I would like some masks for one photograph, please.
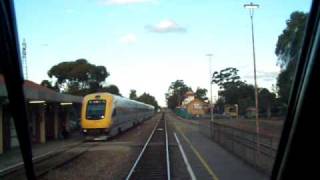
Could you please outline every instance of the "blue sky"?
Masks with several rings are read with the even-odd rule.
[[[106,79],[106,84],[116,84],[124,96],[128,96],[130,89],[136,89],[138,95],[147,92],[155,96],[161,105],[165,105],[165,99],[164,95],[172,81],[182,79],[195,90],[198,87],[209,88],[209,71],[207,54],[212,52],[212,70],[216,71],[226,67],[235,67],[239,69],[241,77],[251,83],[253,73],[250,20],[248,11],[242,6],[249,1],[233,0],[197,0],[104,0],[15,0],[19,37],[21,41],[24,37],[27,42],[28,79],[39,83],[44,79],[48,79],[47,72],[53,65],[63,61],[71,61],[81,58],[85,58],[91,63],[105,66],[111,75]],[[311,2],[310,0],[269,0],[267,1],[253,1],[261,6],[254,14],[258,79],[258,86],[269,88],[276,82],[276,78],[279,68],[276,64],[277,58],[274,53],[277,38],[285,27],[285,22],[293,11],[300,10],[308,13]],[[214,86],[214,97],[218,88]]]

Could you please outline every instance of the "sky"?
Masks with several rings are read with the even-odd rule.
[[[198,87],[209,89],[210,67],[212,72],[228,67],[233,67],[237,68],[242,79],[253,84],[253,68],[251,30],[249,11],[242,6],[249,1],[241,0],[103,0],[15,0],[16,15],[20,42],[25,38],[27,45],[27,69],[28,79],[38,83],[45,79],[49,79],[47,72],[52,66],[64,61],[73,61],[83,57],[93,64],[105,66],[110,75],[106,80],[106,84],[114,84],[118,86],[122,95],[128,98],[130,89],[135,89],[139,95],[146,91],[155,97],[161,106],[165,106],[165,94],[172,81],[181,79],[194,90]],[[272,0],[262,1],[258,0],[253,2],[259,4],[260,8],[255,10],[254,17],[254,29],[256,54],[258,86],[271,89],[280,70],[277,64],[277,58],[274,52],[278,37],[286,26],[286,21],[292,12],[297,10],[305,12],[309,11],[311,0]],[[213,84],[213,98],[217,98],[217,86]],[[211,67],[207,54],[213,54]]]

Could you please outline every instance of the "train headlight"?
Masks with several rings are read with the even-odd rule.
[[[83,129],[83,132],[86,133],[88,131],[85,129]]]

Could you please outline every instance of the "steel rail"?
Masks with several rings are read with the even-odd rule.
[[[133,173],[136,168],[136,167],[138,164],[148,145],[149,145],[150,140],[151,140],[156,130],[161,119],[161,117],[157,122],[155,126],[147,140],[143,147],[143,148],[140,153],[131,169],[129,172],[129,173],[126,178],[126,180],[129,180]]]
[[[168,141],[167,126],[167,121],[163,116],[163,118],[165,122],[165,128],[166,144],[166,153],[167,169],[167,179],[170,180],[171,180],[170,165],[169,149]]]

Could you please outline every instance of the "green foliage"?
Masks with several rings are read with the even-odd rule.
[[[302,44],[304,33],[306,23],[308,16],[308,14],[301,12],[296,11],[291,14],[290,19],[286,23],[287,27],[283,30],[282,34],[278,38],[276,47],[275,52],[278,58],[278,63],[282,69],[277,79],[278,92],[280,99],[284,104],[288,104],[289,95],[291,90],[291,86],[293,82],[295,70],[297,62],[300,52]]]
[[[177,94],[171,94],[171,95],[168,93],[165,94],[167,102],[167,107],[170,109],[175,109],[177,107],[178,103],[178,99]]]
[[[206,97],[207,91],[207,89],[203,88],[199,88],[199,86],[196,90],[195,94],[195,98],[199,99],[203,101],[203,100],[207,100],[209,98]]]
[[[136,90],[132,89],[131,88],[129,98],[133,100],[136,100],[137,98]]]
[[[181,105],[182,101],[184,100],[184,96],[186,92],[191,91],[191,88],[186,85],[183,80],[177,80],[173,82],[172,82],[169,88],[167,93],[165,94],[166,96],[167,104],[168,108],[173,109],[174,109],[178,106]]]
[[[251,106],[255,106],[255,99],[254,94],[255,90],[253,85],[248,84],[244,81],[241,81],[240,76],[238,76],[238,70],[235,68],[227,68],[217,72],[213,72],[213,78],[212,82],[217,84],[220,88],[218,101],[216,103],[216,109],[221,112],[225,104],[233,105],[234,104],[238,104],[240,114],[245,114],[247,108]],[[265,113],[270,112],[271,106],[277,96],[273,93],[269,92],[269,90],[265,88],[258,90],[259,97],[260,103],[259,102],[260,107],[259,111]]]
[[[308,14],[301,12],[295,11],[297,12],[293,12],[290,16],[290,18],[286,23],[287,27],[283,30],[282,34],[278,37],[277,46],[276,44],[275,54],[277,55],[278,59],[278,63],[279,63],[281,67],[286,66],[289,62],[293,60],[296,61],[300,52],[301,49],[304,32],[305,27]]]
[[[227,88],[230,86],[237,86],[239,82],[240,83],[241,83],[240,78],[240,76],[238,76],[238,72],[239,70],[235,68],[231,67],[230,67],[222,70],[220,70],[220,72],[215,71],[212,76],[212,83],[218,84],[217,85],[221,88],[219,89]]]
[[[291,89],[292,84],[294,79],[294,75],[296,67],[296,61],[290,61],[287,66],[286,69],[282,70],[278,76],[277,79],[278,93],[281,101],[285,104],[289,103],[288,102]]]
[[[106,92],[116,95],[122,96],[120,93],[120,92],[119,88],[115,85],[110,85],[106,87],[99,88],[98,92]]]
[[[259,95],[258,93],[259,101],[259,110],[260,112],[265,114],[269,119],[271,115],[271,109],[275,104],[276,99],[276,95],[268,90],[269,89],[263,88],[261,89],[259,89]]]
[[[222,113],[224,112],[224,107],[225,103],[223,98],[221,97],[219,98],[218,99],[215,103],[214,108],[216,112],[221,114]]]
[[[228,85],[223,89],[225,90],[220,91],[219,96],[221,96],[224,98],[225,104],[231,104],[229,105],[238,104],[240,114],[244,114],[247,108],[251,106],[254,106],[255,102],[254,95],[254,86],[252,85],[247,84],[244,82],[238,81],[240,82],[228,83]]]
[[[55,91],[59,92],[59,89],[57,85],[56,84],[53,86],[51,81],[47,80],[43,80],[40,84],[42,86],[46,87]]]
[[[147,93],[143,93],[143,94],[139,96],[136,100],[144,103],[149,104],[155,107],[155,110],[156,112],[159,107],[158,103],[155,98],[155,97]]]
[[[83,59],[79,59],[75,61],[63,62],[58,64],[54,66],[48,71],[48,75],[50,78],[54,77],[57,79],[56,84],[62,92],[66,92],[71,94],[80,95],[84,95],[89,93],[96,92],[102,87],[102,83],[109,75],[109,74],[104,66],[97,66],[93,64],[90,64],[87,60]]]

